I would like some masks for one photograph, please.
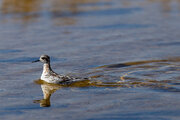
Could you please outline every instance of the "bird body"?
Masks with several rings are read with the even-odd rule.
[[[38,60],[32,62],[39,62],[39,61],[45,64],[43,66],[43,71],[41,76],[41,80],[43,80],[49,83],[60,84],[68,84],[73,82],[76,81],[83,80],[79,78],[74,78],[69,76],[63,75],[58,74],[51,69],[50,61],[50,57],[47,55],[41,55],[39,60]]]

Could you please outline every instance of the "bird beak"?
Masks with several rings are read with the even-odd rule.
[[[39,60],[34,60],[36,61],[32,61],[32,63],[41,61]]]

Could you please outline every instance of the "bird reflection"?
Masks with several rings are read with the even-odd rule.
[[[41,85],[41,87],[43,94],[43,99],[39,100],[34,100],[34,103],[39,103],[41,107],[50,107],[51,105],[50,99],[52,94],[58,90],[59,89],[63,87],[85,87],[92,86],[96,86],[94,82],[91,83],[90,80],[86,80],[75,82],[71,84],[62,84],[64,85],[60,84],[56,84],[48,83],[44,81],[39,79],[40,80],[37,80],[33,81],[37,84]]]
[[[43,97],[44,95],[43,99],[39,100],[34,100],[34,103],[40,103],[40,106],[43,107],[49,107],[51,105],[50,100],[51,95],[57,90],[61,88],[62,86],[54,84],[50,84],[45,82],[41,80],[39,80],[35,81],[36,84],[40,84],[41,86],[42,91],[43,93]]]
[[[89,80],[90,79],[75,82],[70,84],[56,84],[48,83],[44,81],[39,79],[40,80],[35,80],[34,82],[39,85],[41,85],[41,87],[43,94],[43,99],[39,100],[34,100],[34,103],[39,103],[40,105],[40,107],[50,107],[51,105],[50,98],[51,100],[51,95],[57,91],[58,90],[64,87],[72,87],[70,88],[77,87],[127,87],[127,85],[122,82],[123,83],[119,82],[103,82],[96,80],[91,80],[93,79]],[[94,78],[99,77],[97,76],[90,76]]]

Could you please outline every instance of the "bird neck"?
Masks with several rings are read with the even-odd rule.
[[[43,68],[43,73],[45,74],[46,73],[50,73],[48,72],[52,71],[50,64],[51,63],[44,63]]]

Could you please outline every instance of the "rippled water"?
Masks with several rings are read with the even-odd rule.
[[[179,25],[180,17],[179,0],[81,0],[0,0],[0,75],[0,103],[0,119],[16,120],[49,119],[102,120],[113,120],[117,119],[126,120],[176,120],[180,119],[180,94],[179,96],[180,88],[180,39],[180,23]],[[58,85],[48,84],[39,80],[42,70],[42,64],[34,63],[30,62],[36,59],[42,54],[47,54],[51,56],[52,64],[52,68],[58,73],[91,78],[88,80],[82,81],[68,85]]]

